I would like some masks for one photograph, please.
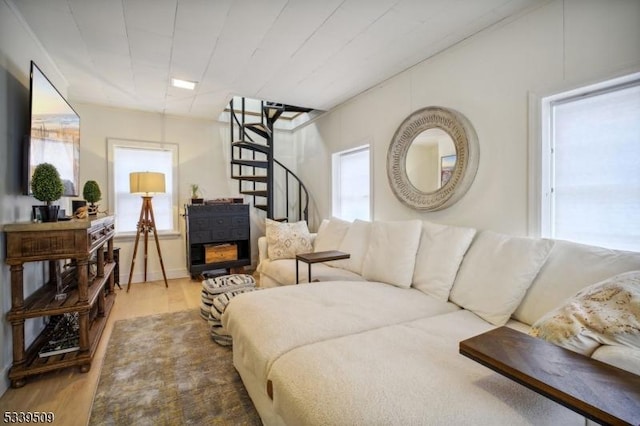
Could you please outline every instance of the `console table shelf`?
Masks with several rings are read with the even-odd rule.
[[[51,223],[24,223],[8,224],[2,227],[7,237],[7,251],[6,262],[11,268],[11,286],[12,308],[6,315],[12,327],[13,349],[13,364],[9,372],[12,387],[22,387],[27,377],[77,365],[83,373],[88,371],[115,300],[114,285],[114,271],[117,265],[114,260],[113,237],[115,230],[113,216],[102,215],[88,219]],[[65,314],[78,313],[78,349],[70,352],[44,357],[39,357],[39,351],[51,338],[51,330],[47,326],[26,349],[24,320]],[[25,299],[23,278],[24,262],[49,261],[49,281]],[[56,300],[57,287],[55,283],[62,279],[57,262],[72,258],[72,266],[69,273],[73,275],[74,284],[65,291],[66,299]],[[91,257],[95,257],[95,273],[89,278]]]
[[[56,289],[55,284],[49,283],[37,290],[24,301],[24,307],[22,312],[15,311],[10,311],[7,315],[8,320],[24,318],[35,318],[44,316],[57,315],[65,313],[78,312],[82,310],[88,310],[90,305],[94,304],[101,290],[103,290],[112,272],[115,267],[115,263],[105,264],[105,275],[102,277],[97,277],[93,282],[88,285],[88,306],[79,305],[79,299],[78,288],[69,289],[65,300],[55,300]]]

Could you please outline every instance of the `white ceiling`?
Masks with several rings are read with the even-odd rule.
[[[69,83],[67,94],[72,101],[197,117],[216,118],[232,96],[236,95],[325,110],[338,104],[485,28],[503,19],[539,4],[542,0],[12,0],[16,7]],[[195,92],[174,88],[169,85],[171,76],[199,82]]]

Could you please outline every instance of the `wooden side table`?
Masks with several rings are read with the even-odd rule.
[[[525,334],[506,327],[501,327],[460,342],[459,347],[460,353],[536,392],[584,416],[601,424],[640,424],[640,376]]]
[[[350,258],[350,254],[335,250],[329,250],[331,251],[314,252],[308,253],[304,253],[296,255],[296,284],[300,283],[299,282],[298,264],[299,260],[308,264],[308,282],[311,283],[311,265],[315,263],[320,263],[330,261]]]

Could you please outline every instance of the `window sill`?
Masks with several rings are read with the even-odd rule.
[[[183,235],[178,231],[165,231],[158,233],[158,239],[161,240],[176,239],[181,237]],[[135,232],[127,232],[125,233],[117,233],[114,237],[114,241],[124,241],[122,242],[130,241],[134,241],[136,237],[137,233]],[[151,238],[153,238],[152,235],[154,233],[150,233]]]

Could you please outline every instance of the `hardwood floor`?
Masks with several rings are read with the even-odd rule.
[[[180,311],[199,307],[201,298],[201,282],[186,278],[169,280],[169,288],[165,288],[163,281],[133,284],[128,294],[124,284],[122,291],[116,287],[116,300],[89,372],[82,374],[76,367],[31,378],[24,387],[17,389],[9,388],[0,399],[0,412],[3,416],[6,411],[28,412],[53,412],[55,416],[55,424],[75,426],[76,425],[87,425],[94,395],[100,375],[100,370],[114,322],[121,319],[145,316],[161,313]]]

